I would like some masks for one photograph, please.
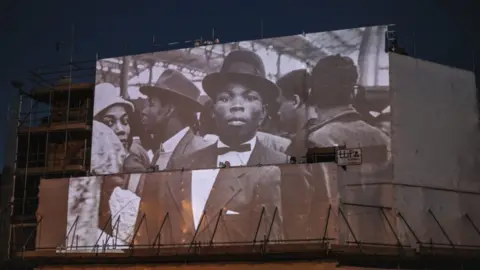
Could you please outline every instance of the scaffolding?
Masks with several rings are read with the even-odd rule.
[[[37,220],[35,215],[38,205],[38,188],[40,179],[51,178],[56,178],[87,175],[89,168],[90,156],[92,112],[94,89],[95,61],[76,62],[70,61],[65,64],[53,66],[45,66],[30,72],[31,82],[11,82],[18,92],[18,109],[9,115],[16,114],[16,131],[15,146],[10,145],[15,153],[14,164],[5,164],[12,168],[10,176],[4,176],[3,187],[3,193],[7,195],[6,189],[10,189],[11,202],[6,202],[5,208],[12,207],[11,211],[5,211],[5,215],[10,214],[9,249],[14,250],[20,248],[28,237],[34,237]]]
[[[135,229],[131,243],[119,244],[115,241],[117,235],[113,234],[111,241],[100,242],[100,236],[94,245],[78,246],[77,223],[78,217],[65,234],[65,243],[55,247],[38,247],[32,251],[24,249],[14,253],[14,258],[33,266],[72,265],[86,265],[91,264],[107,266],[112,265],[137,265],[140,261],[145,264],[177,263],[230,262],[309,261],[335,261],[340,264],[367,267],[381,267],[403,269],[416,269],[427,267],[447,266],[451,269],[477,269],[480,262],[478,257],[480,246],[456,244],[452,242],[449,235],[433,211],[428,211],[448,240],[447,244],[431,242],[420,239],[402,213],[386,206],[343,203],[339,206],[328,205],[326,220],[317,225],[324,227],[318,238],[306,239],[294,239],[274,240],[269,238],[275,216],[269,221],[270,225],[262,236],[259,230],[260,224],[265,217],[263,211],[258,218],[256,230],[251,236],[251,241],[237,242],[213,242],[221,212],[218,215],[210,241],[205,242],[197,241],[197,230],[188,243],[176,244],[162,243],[161,238],[167,235],[164,225],[170,218],[169,212],[164,215],[162,225],[148,244],[134,244],[139,229],[147,218],[144,214]],[[373,209],[379,212],[388,225],[391,241],[365,242],[361,236],[363,231],[355,231],[354,225],[349,220],[346,213],[348,206]],[[399,238],[393,223],[395,217],[405,224],[411,234],[416,240],[415,244],[407,244]],[[337,234],[330,236],[332,227],[345,224],[353,241],[340,241]],[[36,242],[31,233],[27,241]],[[467,213],[465,217],[476,228]],[[37,228],[41,227],[41,217]]]

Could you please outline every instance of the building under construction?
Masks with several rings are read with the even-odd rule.
[[[10,239],[6,247],[6,242],[2,241],[3,257],[16,250],[34,250],[34,242],[28,239],[35,239],[36,228],[38,221],[36,214],[38,203],[38,187],[41,179],[88,175],[90,157],[88,152],[91,144],[91,120],[94,84],[91,82],[94,75],[94,69],[91,62],[87,63],[80,62],[50,67],[43,67],[31,72],[31,81],[27,82],[12,81],[18,103],[11,106],[9,114],[9,126],[13,128],[16,132],[8,131],[9,137],[7,143],[5,175],[2,179],[2,223],[2,239]],[[5,229],[9,222],[11,230]]]
[[[282,268],[358,270],[363,269],[478,269],[480,250],[480,220],[478,214],[480,184],[476,180],[478,164],[477,145],[461,146],[459,141],[472,141],[478,134],[478,127],[471,124],[477,120],[475,100],[470,73],[396,54],[390,53],[390,76],[391,90],[408,89],[393,93],[392,136],[396,136],[392,148],[395,164],[392,170],[395,181],[352,188],[368,194],[374,188],[383,192],[375,205],[366,200],[341,201],[336,204],[325,205],[327,216],[322,222],[322,235],[315,239],[301,239],[293,241],[270,241],[268,237],[258,242],[256,235],[249,243],[200,244],[194,241],[177,245],[161,245],[159,241],[147,246],[136,246],[134,242],[121,246],[88,246],[89,252],[77,252],[70,230],[64,233],[64,228],[48,228],[49,232],[58,230],[58,239],[68,241],[49,248],[42,246],[38,234],[47,230],[38,228],[54,224],[38,215],[40,179],[48,179],[47,183],[90,175],[91,144],[95,79],[95,61],[72,62],[62,66],[40,68],[31,73],[32,83],[13,82],[18,94],[17,107],[12,106],[9,116],[10,122],[4,171],[2,176],[0,237],[3,263],[1,269],[157,269],[170,267],[195,268]],[[420,92],[428,94],[433,112],[417,101],[422,98]],[[459,142],[443,149],[441,154],[436,150],[449,141]],[[457,87],[466,94],[451,96],[452,89]],[[63,218],[62,213],[53,213],[48,217],[57,216]],[[447,105],[450,114],[441,113]],[[442,166],[442,174],[433,172]],[[427,80],[417,74],[426,74]],[[435,124],[442,118],[443,124]],[[435,137],[430,144],[425,142]],[[453,156],[457,162],[450,162]]]

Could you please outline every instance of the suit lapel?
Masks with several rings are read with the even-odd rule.
[[[165,168],[168,169],[174,169],[176,168],[172,168],[172,160],[177,157],[182,156],[193,137],[194,135],[191,129],[189,128],[187,132],[179,142],[177,146],[176,146],[169,159]]]
[[[225,169],[220,169],[213,186],[205,207],[205,216],[199,231],[201,233],[207,228],[213,228],[220,213],[222,210],[222,215],[225,214],[226,206],[240,193],[245,189],[239,180],[246,174],[241,168],[227,168]]]
[[[208,169],[217,168],[217,158],[216,149],[217,147],[215,143],[192,154],[184,156],[180,158],[181,162],[178,162],[181,164],[176,164],[178,170],[179,165],[186,169]]]
[[[228,210],[229,209],[224,209],[226,205],[240,193],[244,188],[240,180],[241,179],[247,177],[247,170],[243,168],[226,168],[224,169],[220,169],[213,186],[212,191],[209,197],[205,208],[207,219],[205,224],[208,224],[213,221],[214,222],[221,210]],[[253,150],[247,165],[250,166],[261,164],[264,158],[263,152],[265,151],[264,146],[257,140],[256,145]],[[212,146],[216,148],[216,144]],[[217,155],[211,155],[215,157]]]
[[[247,166],[255,166],[260,164],[264,164],[264,158],[266,150],[266,149],[261,142],[257,139],[256,142],[255,146],[247,163]]]
[[[182,138],[177,145],[172,153],[165,153],[161,151],[163,151],[163,147],[162,147],[156,151],[155,151],[154,155],[152,159],[151,165],[156,166],[154,165],[159,165],[159,170],[172,169],[171,167],[171,163],[173,158],[179,155],[181,156],[184,151],[184,150],[188,145],[194,135],[190,128],[189,128],[187,132]],[[166,156],[162,157],[162,155],[164,155],[167,154]],[[166,158],[168,159],[166,160],[162,160]]]

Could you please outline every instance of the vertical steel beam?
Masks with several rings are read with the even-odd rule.
[[[254,246],[256,243],[256,241],[258,234],[261,224],[265,211],[265,207],[262,207],[261,215],[260,215],[256,230],[254,235],[253,244]]]
[[[402,212],[398,212],[397,214],[401,219],[407,227],[408,229],[415,239],[417,243],[418,244],[422,245],[423,244],[418,237],[414,231],[404,217],[401,213]]]
[[[428,209],[428,211],[433,218],[440,229],[442,233],[448,241],[450,245],[454,248],[455,248],[455,246],[453,242],[443,227],[440,223],[439,221],[431,209]]]
[[[140,228],[140,227],[145,219],[146,217],[145,213],[144,213],[141,218],[139,223],[138,226],[134,227],[134,233],[132,237],[132,240],[130,242],[129,247],[133,248],[134,242]]]
[[[209,243],[209,246],[212,246],[213,244],[214,239],[218,226],[220,219],[223,213],[223,212],[222,208],[219,212],[215,225],[214,230]]]
[[[395,231],[393,226],[389,220],[383,208],[380,208],[380,211],[382,215],[385,219],[396,240],[398,246],[402,248],[403,250],[403,245],[402,245],[400,240],[396,232]]]
[[[354,242],[358,245],[356,246],[360,247],[360,243],[357,238],[351,226],[342,209],[340,208],[339,207],[339,211],[346,224],[348,229],[352,235],[354,239]]]
[[[322,238],[322,242],[324,243],[326,239],[328,226],[329,225],[329,221],[331,212],[331,209],[332,207],[330,203],[329,206],[327,214],[327,218],[325,224],[324,233]]]
[[[158,238],[157,252],[157,256],[159,254],[161,245],[161,233],[166,222],[169,218],[169,213],[168,211],[165,215],[161,225],[155,237],[155,239],[152,245],[152,246],[156,246],[155,245]]]
[[[479,229],[471,218],[469,214],[467,213],[466,212],[465,216],[476,232],[480,237],[480,229]]]
[[[204,211],[202,215],[198,225],[196,229],[195,230],[194,234],[190,243],[188,251],[190,251],[190,250],[194,244],[195,242],[195,238],[196,240],[197,235],[201,228],[201,226],[204,220],[206,215],[206,211]]]
[[[34,234],[38,229],[38,227],[41,223],[43,219],[43,217],[40,217],[40,219],[36,225],[35,226],[35,227],[30,234],[29,234],[24,243],[22,246],[22,251],[23,253],[26,249],[26,245],[27,247],[28,243],[33,236]],[[22,229],[24,228],[22,225]]]
[[[268,232],[266,236],[266,238],[265,245],[268,242],[271,234],[271,230],[272,232],[274,222],[277,215],[278,209],[278,207],[275,207],[271,222],[270,223]]]
[[[105,230],[106,230],[106,228],[111,221],[112,219],[112,215],[110,215],[108,219],[104,225],[103,226],[102,230],[93,247],[92,252],[95,252],[98,247],[98,243],[103,235]]]

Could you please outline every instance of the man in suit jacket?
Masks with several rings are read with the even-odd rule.
[[[318,117],[308,130],[308,143],[313,146],[321,147],[345,146],[349,148],[362,148],[362,164],[345,170],[337,170],[337,164],[325,163],[320,166],[316,174],[327,183],[333,203],[340,197],[345,202],[374,205],[383,205],[382,199],[389,196],[382,193],[386,190],[376,185],[371,185],[367,188],[360,185],[365,184],[371,184],[391,181],[392,171],[391,167],[390,138],[380,130],[364,121],[361,115],[352,105],[354,90],[358,76],[357,68],[350,58],[338,55],[334,55],[320,59],[312,71],[312,92],[308,101],[316,110]],[[348,215],[350,224],[355,232],[359,241],[374,242],[382,241],[391,236],[381,216],[376,211],[374,215],[370,215],[354,213]]]
[[[152,182],[158,183],[156,188],[145,189],[146,193],[141,204],[141,212],[146,213],[149,236],[145,237],[145,231],[140,233],[139,244],[145,244],[145,240],[152,239],[152,233],[161,229],[162,219],[158,212],[169,213],[173,232],[164,232],[174,238],[170,241],[180,242],[189,241],[197,228],[203,240],[211,236],[215,221],[220,215],[223,226],[215,234],[213,240],[217,242],[250,242],[254,239],[255,231],[261,217],[261,225],[257,240],[263,239],[264,235],[269,235],[270,240],[283,239],[286,231],[284,224],[284,191],[301,196],[302,193],[292,187],[302,188],[303,179],[288,182],[282,181],[282,172],[278,166],[263,166],[271,164],[288,164],[288,157],[284,154],[268,148],[256,137],[257,131],[266,115],[266,104],[270,101],[276,101],[279,92],[277,86],[265,78],[265,71],[262,60],[255,53],[244,51],[234,51],[227,56],[220,72],[208,75],[203,82],[203,90],[213,99],[213,116],[217,125],[218,141],[211,145],[186,156],[172,158],[172,167],[196,168],[199,170],[158,175]],[[223,163],[228,163],[236,168],[217,169]],[[292,221],[295,217],[291,216],[288,220]],[[285,183],[293,184],[288,188]],[[162,236],[165,242],[167,236]],[[292,225],[289,230],[294,231]],[[272,228],[269,234],[270,223]]]
[[[180,169],[169,166],[170,159],[175,156],[187,155],[209,144],[200,137],[196,135],[198,127],[198,123],[196,113],[202,110],[202,105],[197,101],[201,91],[189,80],[181,73],[175,70],[166,70],[160,76],[155,85],[151,86],[142,86],[139,91],[148,97],[148,103],[142,112],[142,122],[147,131],[151,135],[158,146],[157,147],[151,164],[146,164],[134,155],[128,157],[125,163],[129,172],[145,172],[150,167],[155,166],[158,170],[173,169]]]
[[[138,232],[135,243],[141,245],[157,243],[168,244],[188,244],[195,240],[195,242],[207,243],[211,242],[222,243],[261,241],[268,235],[270,240],[279,240],[283,238],[281,198],[281,173],[278,167],[273,166],[251,167],[239,167],[224,169],[213,169],[164,172],[149,174],[148,183],[155,183],[151,188],[145,189],[141,202],[138,220],[145,214],[145,218],[143,224],[137,223]],[[197,233],[194,239],[196,229]]]

